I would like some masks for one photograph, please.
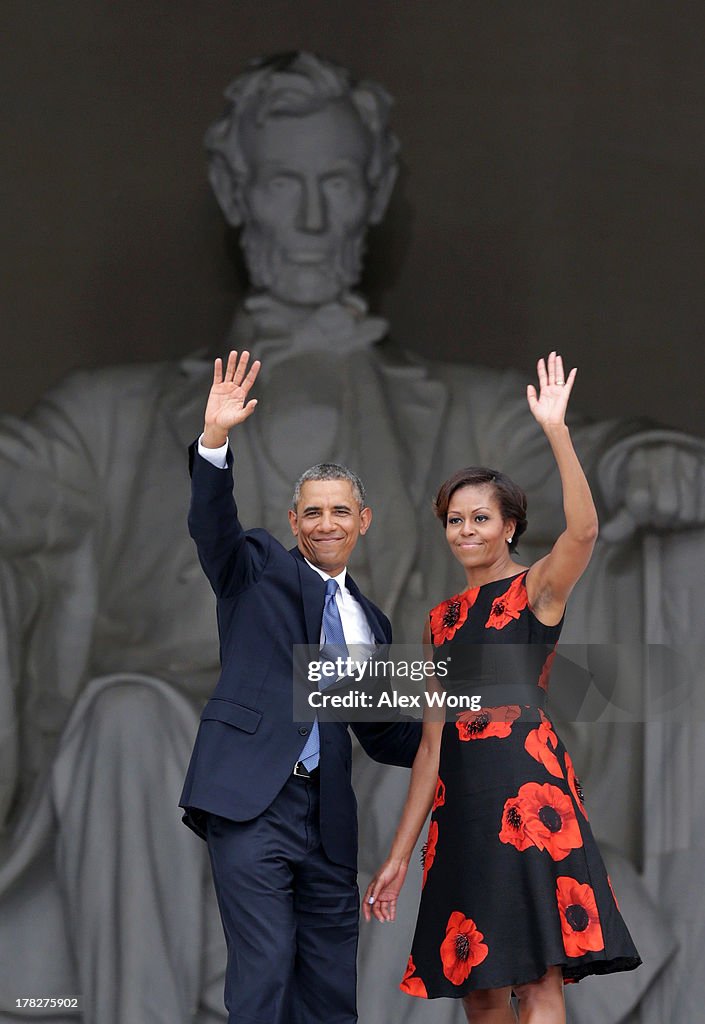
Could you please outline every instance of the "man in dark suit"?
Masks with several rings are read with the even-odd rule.
[[[302,474],[288,518],[298,545],[288,551],[264,529],[243,530],[234,500],[228,432],[255,411],[256,399],[246,399],[260,367],[257,360],[247,373],[248,355],[231,352],[224,373],[221,360],[216,360],[202,436],[191,447],[192,500],[188,524],[202,565],[216,595],[222,669],[216,690],[204,709],[180,803],[185,809],[184,820],[207,841],[228,950],[225,996],[229,1024],[348,1024],[356,1021],[356,958],[359,914],[356,801],[351,785],[351,742],[346,721],[296,722],[285,712],[293,706],[293,645],[387,643],[392,639],[388,618],[361,594],[346,570],[347,559],[373,518],[358,477],[343,467],[324,464]],[[356,723],[351,727],[369,755],[380,762],[410,766],[421,734],[417,723]]]

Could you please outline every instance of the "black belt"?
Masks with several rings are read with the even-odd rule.
[[[300,761],[295,765],[292,773],[295,777],[312,780],[317,779],[319,772],[319,767],[317,766],[313,769],[309,771],[303,763]]]

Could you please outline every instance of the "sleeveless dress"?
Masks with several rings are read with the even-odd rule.
[[[539,979],[551,965],[561,965],[565,984],[587,976],[634,969],[642,962],[624,922],[589,823],[581,786],[570,757],[543,708],[549,676],[562,623],[551,627],[540,623],[528,605],[524,572],[471,589],[442,602],[429,613],[437,676],[447,699],[478,696],[481,710],[447,710],[440,751],[439,775],[424,855],[422,892],[411,956],[400,988],[412,996],[460,998],[472,990],[516,986]]]

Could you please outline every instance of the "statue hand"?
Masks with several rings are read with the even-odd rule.
[[[236,351],[231,351],[224,374],[221,359],[217,358],[214,363],[213,381],[205,410],[205,431],[210,437],[226,435],[229,430],[249,417],[257,405],[257,399],[247,400],[247,396],[257,377],[261,364],[257,359],[246,374],[249,352],[243,351],[239,359]]]
[[[626,451],[612,478],[616,482],[617,492],[604,495],[605,502],[613,511],[612,518],[601,528],[601,537],[610,542],[617,542],[625,539],[640,527],[671,531],[705,525],[705,455],[688,444],[680,445],[670,442],[638,446]]]
[[[542,357],[537,364],[540,392],[538,396],[534,385],[527,385],[527,400],[531,411],[537,421],[544,429],[564,423],[567,404],[578,369],[574,367],[566,379],[564,373],[562,357],[552,350],[546,362]]]

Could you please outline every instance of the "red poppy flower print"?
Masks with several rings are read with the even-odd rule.
[[[572,760],[566,750],[565,757],[567,780],[572,794],[584,817],[588,820],[588,815],[584,803],[584,794],[581,783],[574,770]]]
[[[613,898],[616,906],[618,910],[620,909],[609,875],[607,877],[607,881]]]
[[[552,666],[556,656],[556,651],[555,649],[549,653],[543,666],[538,681],[538,686],[545,691],[547,691]]]
[[[413,961],[413,957],[410,956],[405,973],[399,988],[404,992],[410,995],[428,999],[427,991],[423,980],[415,975],[416,968]]]
[[[439,646],[452,638],[460,627],[465,623],[469,611],[476,601],[479,591],[479,586],[454,596],[436,606],[430,613],[430,624],[433,646]]]
[[[519,791],[519,797],[524,798],[524,808],[527,818],[526,831],[540,850],[546,850],[555,861],[562,860],[573,850],[583,845],[580,830],[570,797],[559,788],[549,783],[541,785],[532,782],[524,784]]]
[[[460,741],[466,741],[490,738],[504,738],[510,735],[513,722],[521,715],[521,708],[517,705],[505,705],[503,706],[483,708],[478,711],[470,711],[458,713],[456,724]]]
[[[426,844],[424,845],[422,853],[423,871],[422,889],[425,886],[428,874],[435,858],[437,844],[439,831],[438,823],[434,821],[430,821],[429,830]]]
[[[445,937],[440,947],[440,952],[444,974],[453,985],[460,985],[465,981],[473,968],[482,962],[488,955],[488,946],[482,941],[484,936],[477,928],[474,922],[458,911],[453,911],[449,917]]]
[[[512,797],[505,802],[502,818],[502,828],[498,836],[503,843],[512,844],[521,852],[535,845],[533,839],[526,833],[526,819],[524,803],[519,797]]]
[[[442,780],[438,777],[434,799],[431,810],[431,814],[439,807],[443,806],[445,803],[445,785]]]
[[[516,797],[506,802],[503,813],[502,828],[499,834],[501,841],[515,845],[521,851],[534,844],[540,851],[546,850],[555,861],[562,860],[573,850],[582,846],[582,840],[576,816],[569,796],[553,785],[530,782],[521,786]]]
[[[548,717],[540,708],[541,725],[527,734],[525,742],[525,749],[535,760],[542,764],[550,774],[558,778],[563,778],[563,771],[554,752],[558,745],[558,738]]]
[[[581,884],[574,878],[567,876],[560,876],[557,880],[556,892],[560,916],[563,941],[566,953],[571,957],[578,957],[590,951],[599,951],[604,949],[604,941],[593,890],[588,884]]]
[[[527,606],[528,598],[524,583],[525,573],[512,581],[507,591],[497,597],[493,601],[485,627],[489,628],[502,629],[510,622],[519,618],[521,611]]]

